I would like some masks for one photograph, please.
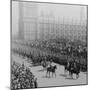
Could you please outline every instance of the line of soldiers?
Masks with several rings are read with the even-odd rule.
[[[77,61],[81,60],[80,61],[80,63],[85,66],[86,69],[87,65],[87,62],[86,64],[87,60],[87,48],[79,46],[74,47],[70,46],[69,47],[65,47],[66,49],[65,48],[66,55],[61,55],[61,56],[60,58],[60,54],[54,53],[56,54],[53,53],[49,54],[46,52],[48,54],[43,54],[43,52],[41,52],[38,50],[33,51],[35,50],[27,50],[29,47],[24,46],[24,47],[17,48],[13,49],[13,51],[24,57],[30,58],[34,65],[35,64],[40,65],[42,61],[45,61],[46,62],[51,60],[52,58],[53,61],[58,63],[59,61],[61,65],[63,62],[64,64],[64,59],[63,61],[61,60],[60,62],[60,59],[64,58],[67,59],[66,57],[69,56],[73,58],[74,57],[78,57]]]

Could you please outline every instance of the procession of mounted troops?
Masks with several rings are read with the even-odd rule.
[[[43,41],[45,42],[38,42],[29,44],[27,43],[19,43],[24,47],[15,48],[14,47],[13,52],[18,54],[18,55],[23,57],[24,58],[26,57],[28,61],[28,62],[32,62],[33,65],[38,65],[36,66],[40,65],[42,66],[45,71],[46,69],[46,77],[48,74],[50,78],[50,74],[51,72],[53,76],[54,73],[56,78],[56,72],[55,72],[57,68],[57,66],[53,64],[56,63],[57,63],[64,66],[65,70],[66,73],[68,71],[70,76],[73,78],[73,74],[76,74],[76,77],[78,80],[80,71],[87,71],[87,47],[82,45],[80,45],[74,46],[69,44],[67,47],[64,42],[64,44],[63,44],[61,49],[60,50],[59,44],[55,44],[54,42],[54,44],[47,41]],[[36,50],[34,51],[28,49],[27,47],[36,48]],[[51,51],[48,53],[49,52],[44,53],[37,50],[39,47],[39,50],[46,52],[44,51]]]

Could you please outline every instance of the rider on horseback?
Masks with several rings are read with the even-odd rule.
[[[68,70],[70,75],[71,75],[72,77],[73,73],[75,73],[77,78],[79,77],[80,69],[80,64],[77,62],[75,57],[73,57],[69,62],[69,66],[67,67],[67,71]]]

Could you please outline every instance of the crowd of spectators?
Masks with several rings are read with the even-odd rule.
[[[26,67],[25,68],[24,62],[21,66],[18,62],[17,64],[14,60],[14,62],[12,62],[11,69],[11,90],[24,89],[37,88],[38,87],[37,82],[37,78],[35,78],[35,77],[30,70],[30,68]]]

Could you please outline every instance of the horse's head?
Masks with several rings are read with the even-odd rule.
[[[57,66],[55,64],[54,68],[57,69]]]

